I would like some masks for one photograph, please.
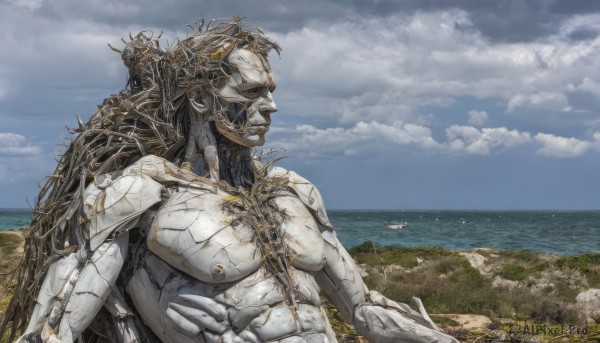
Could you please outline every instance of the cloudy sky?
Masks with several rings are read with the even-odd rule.
[[[274,115],[268,146],[287,150],[288,157],[282,164],[308,178],[320,188],[328,208],[453,209],[600,209],[600,2],[583,0],[494,1],[360,0],[291,1],[107,0],[0,0],[0,207],[23,208],[35,198],[38,182],[53,171],[61,142],[69,138],[64,126],[75,127],[77,113],[86,120],[104,98],[124,88],[126,73],[119,56],[106,45],[123,46],[119,39],[143,30],[164,31],[163,47],[190,33],[186,25],[202,18],[246,17],[246,24],[260,27],[283,47],[282,55],[270,57],[278,85],[275,98],[280,111]]]

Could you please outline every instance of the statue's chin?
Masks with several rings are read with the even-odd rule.
[[[246,146],[251,147],[261,146],[264,145],[265,141],[265,139],[263,135],[251,135],[253,136],[243,137],[242,139],[247,142]]]
[[[264,145],[265,141],[265,135],[263,134],[250,133],[246,132],[241,134],[238,132],[232,131],[221,127],[218,122],[216,126],[219,133],[227,138],[231,141],[239,145],[245,146],[250,148]]]
[[[252,135],[254,136],[248,136],[246,137],[242,136],[238,136],[238,140],[231,140],[233,141],[240,145],[242,145],[250,148],[264,145],[265,141],[264,136]]]

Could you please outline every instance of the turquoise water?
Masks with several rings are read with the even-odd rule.
[[[600,252],[600,211],[438,211],[434,210],[388,211],[358,210],[328,210],[329,218],[336,228],[339,238],[346,247],[355,246],[370,240],[381,246],[438,246],[450,249],[465,250],[481,247],[488,247],[503,250],[527,250],[565,255],[571,255],[592,252]],[[0,209],[0,230],[16,229],[29,224],[31,211],[27,210],[16,210]],[[384,228],[384,222],[401,223],[407,222],[408,227],[400,230]]]
[[[380,246],[440,246],[448,249],[467,250],[480,247],[487,247],[502,250],[527,250],[565,255],[571,255],[592,252],[600,252],[600,211],[439,211],[432,210],[414,211],[346,211],[334,210],[329,212],[329,216],[338,233],[338,237],[346,247],[352,247],[369,240]],[[383,226],[384,222],[401,223],[405,222],[410,226],[400,230],[388,229]]]
[[[25,209],[0,209],[0,230],[9,230],[18,229],[23,227],[28,226],[31,220],[31,210]]]

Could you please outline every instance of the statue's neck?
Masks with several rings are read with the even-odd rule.
[[[255,177],[252,165],[252,153],[251,149],[233,142],[221,135],[217,133],[217,146],[219,161],[219,174],[220,180],[225,181],[229,183],[236,188],[251,188],[255,181]]]

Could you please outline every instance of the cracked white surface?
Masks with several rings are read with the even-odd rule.
[[[367,290],[354,263],[329,226],[320,195],[313,186],[286,172],[278,175],[291,178],[294,193],[283,192],[272,201],[286,213],[274,234],[279,251],[274,252],[285,270],[269,269],[263,259],[258,234],[242,222],[235,222],[235,214],[223,210],[224,202],[235,198],[224,191],[214,189],[211,182],[182,176],[180,185],[164,200],[160,200],[163,188],[172,183],[174,175],[187,175],[164,160],[154,157],[145,159],[137,167],[129,169],[135,176],[124,174],[109,182],[103,180],[102,188],[90,186],[89,196],[94,198],[94,209],[109,205],[110,211],[91,211],[92,224],[119,235],[114,241],[107,241],[97,247],[85,266],[76,269],[73,255],[56,263],[40,298],[37,325],[43,322],[54,300],[66,286],[68,277],[78,276],[59,325],[55,330],[46,325],[46,338],[59,337],[65,341],[78,336],[108,299],[107,306],[118,318],[121,337],[137,337],[137,332],[127,320],[129,311],[137,312],[146,324],[164,342],[335,342],[335,337],[321,305],[319,290],[323,290],[344,317],[372,342],[395,342],[402,338],[417,342],[454,342],[452,338],[441,333],[421,315],[404,304],[399,304]],[[147,240],[148,249],[125,287],[134,307],[130,309],[111,291],[126,257],[131,216],[135,221],[157,201],[163,201],[162,206],[152,215]],[[169,170],[171,176],[163,177],[154,172]],[[150,170],[154,176],[145,175],[140,170]],[[283,278],[276,273],[286,273]],[[93,217],[104,216],[102,220]]]

